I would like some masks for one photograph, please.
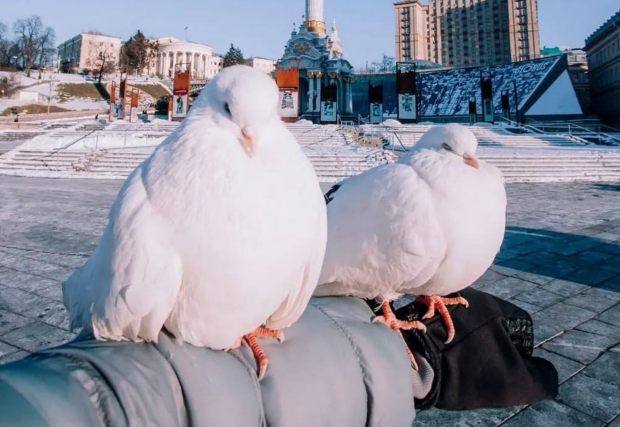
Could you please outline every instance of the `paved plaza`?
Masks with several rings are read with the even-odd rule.
[[[460,412],[427,411],[418,415],[418,425],[432,427],[455,426],[605,426],[620,427],[620,185],[614,184],[522,184],[509,186],[508,229],[504,245],[493,267],[476,283],[475,287],[510,301],[529,311],[535,320],[536,354],[551,360],[557,366],[562,384],[557,400],[525,408]],[[68,330],[67,316],[62,304],[61,284],[74,269],[82,265],[94,248],[106,223],[108,210],[123,182],[117,181],[43,179],[0,176],[0,364],[16,360],[42,348],[60,344],[74,337]]]

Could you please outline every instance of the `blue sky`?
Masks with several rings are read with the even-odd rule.
[[[39,14],[46,24],[55,28],[59,43],[83,31],[97,29],[101,32],[126,38],[139,28],[149,36],[162,37],[166,36],[185,37],[184,28],[188,26],[189,39],[211,45],[219,52],[225,52],[231,42],[239,45],[246,56],[254,55],[278,59],[295,22],[299,25],[304,9],[305,0],[107,0],[103,2],[84,0],[0,0],[0,21],[10,24],[17,18]],[[329,26],[336,17],[347,58],[356,66],[363,66],[365,62],[380,58],[383,52],[393,56],[394,46],[394,23],[393,0],[325,0],[325,17]],[[540,17],[541,43],[548,46],[564,45],[581,48],[586,37],[620,8],[619,0],[538,0]]]

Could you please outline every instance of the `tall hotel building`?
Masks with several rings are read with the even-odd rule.
[[[433,61],[449,67],[468,67],[484,65],[490,65],[534,59],[540,57],[537,0],[428,0],[428,6],[417,0],[395,2],[396,26],[395,48],[397,61],[401,62],[416,59]]]

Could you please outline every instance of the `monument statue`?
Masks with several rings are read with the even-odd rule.
[[[315,105],[316,91],[314,90],[310,90],[308,93],[308,106],[307,111],[310,112],[314,112],[315,110]]]
[[[324,0],[306,0],[306,21],[305,23],[307,31],[312,33],[325,34],[326,30],[325,23],[323,19],[324,13]]]

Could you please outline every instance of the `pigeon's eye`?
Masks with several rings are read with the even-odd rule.
[[[450,145],[446,143],[443,143],[441,147],[447,151],[451,152],[453,151]]]
[[[230,107],[228,103],[225,103],[224,106],[224,108],[227,113],[227,114],[232,115],[231,112]]]

